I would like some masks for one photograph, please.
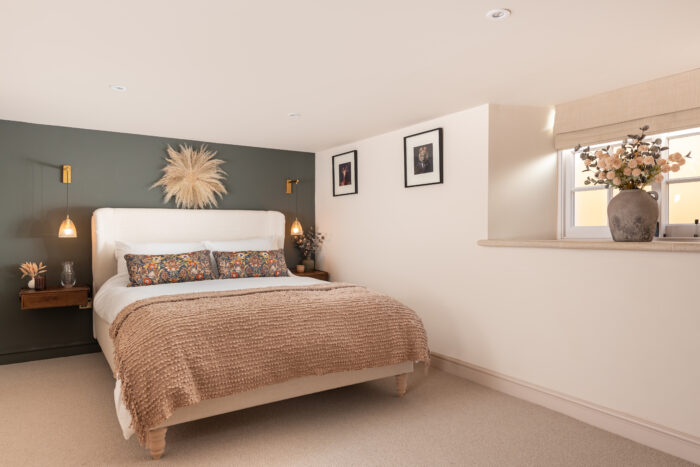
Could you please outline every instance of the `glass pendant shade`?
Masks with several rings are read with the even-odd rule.
[[[74,224],[70,219],[68,214],[65,219],[61,224],[59,228],[58,237],[61,238],[77,238],[77,231]]]
[[[291,228],[291,235],[302,235],[303,231],[301,223],[295,217],[295,221],[292,223]]]

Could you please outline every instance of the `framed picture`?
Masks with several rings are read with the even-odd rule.
[[[442,128],[439,128],[404,137],[404,165],[405,187],[410,187],[443,183],[443,169]]]
[[[333,156],[332,161],[333,189],[333,196],[339,196],[352,194],[356,194],[358,191],[357,166],[357,150]]]

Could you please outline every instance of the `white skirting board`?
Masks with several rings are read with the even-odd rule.
[[[431,365],[438,369],[473,382],[561,413],[602,429],[700,465],[700,438],[648,421],[561,393],[520,380],[491,370],[440,354],[431,353]]]

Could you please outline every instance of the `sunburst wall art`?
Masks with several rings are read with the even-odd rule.
[[[219,166],[225,162],[219,159],[214,159],[216,151],[208,149],[205,145],[196,150],[187,144],[179,146],[179,152],[168,145],[167,152],[166,165],[163,169],[164,175],[150,188],[162,187],[164,195],[164,203],[168,203],[173,197],[178,208],[197,209],[212,207],[216,207],[218,203],[217,197],[222,198],[227,191],[222,182],[228,174]]]

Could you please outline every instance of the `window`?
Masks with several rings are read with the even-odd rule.
[[[649,135],[650,139],[661,138],[663,146],[669,146],[668,154],[679,152],[684,155],[691,151],[691,156],[679,172],[670,172],[664,175],[664,182],[647,185],[644,190],[658,192],[660,210],[659,233],[668,237],[691,236],[695,233],[694,220],[700,218],[700,127],[692,130],[687,130],[658,135]],[[584,185],[585,179],[594,172],[583,172],[585,165],[572,149],[559,151],[560,163],[560,238],[610,238],[610,232],[607,225],[607,203],[617,194],[617,190],[600,185]],[[615,151],[615,142],[591,146],[591,150],[611,146],[610,152]],[[662,157],[668,157],[665,152]]]
[[[664,220],[665,224],[693,224],[696,218],[700,218],[700,131],[698,133],[680,136],[673,136],[668,138],[668,145],[670,153],[677,152],[684,154],[692,152],[691,157],[679,172],[670,172],[664,187],[666,198],[668,202]]]

